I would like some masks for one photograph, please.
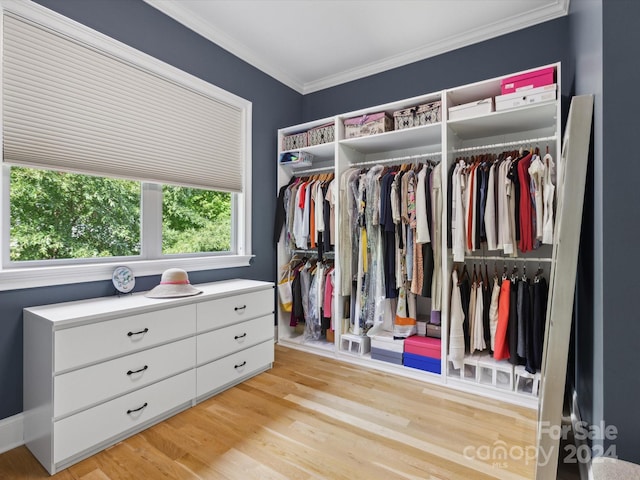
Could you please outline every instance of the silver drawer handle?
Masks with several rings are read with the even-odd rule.
[[[144,329],[137,332],[133,332],[129,331],[127,334],[127,336],[131,337],[131,336],[144,334],[148,332],[149,330],[148,328],[144,328]]]
[[[148,365],[145,365],[145,366],[137,370],[131,370],[127,371],[127,375],[131,375],[142,372],[148,369],[149,368]]]
[[[243,338],[247,336],[247,333],[246,332],[241,335],[235,335],[234,338],[236,340]]]
[[[237,312],[242,311],[246,309],[246,305],[244,305],[240,307],[235,307],[234,310],[235,311]]]
[[[148,404],[146,401],[143,405],[135,409],[131,409],[127,410],[127,414],[129,414],[137,412],[142,410],[148,406]]]
[[[234,366],[235,369],[241,368],[241,367],[245,366],[247,362],[245,361],[240,364]]]

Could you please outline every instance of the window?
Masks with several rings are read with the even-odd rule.
[[[231,193],[202,190],[192,188],[163,185],[162,220],[162,254],[176,254],[214,252],[231,252],[232,244],[231,236],[232,228],[232,206]]]
[[[163,243],[161,255],[228,253],[232,252],[232,193],[166,185],[162,186],[162,229],[153,225],[155,216],[144,216],[143,205],[152,211],[157,210],[156,197],[150,192],[144,202],[141,182],[22,167],[10,167],[10,225],[9,256],[12,264],[54,260],[62,264],[66,260],[82,260],[121,257],[137,257],[154,258],[153,244]],[[151,237],[142,242],[141,229],[143,219],[150,224],[146,231],[161,233],[161,240]],[[149,192],[157,191],[156,185],[149,184]]]
[[[140,256],[141,248],[140,220],[141,192],[140,182],[21,167],[11,167],[10,178],[10,261],[15,262],[129,256]]]
[[[115,262],[127,263],[137,276],[157,274],[172,266],[193,270],[247,266],[251,257],[251,103],[213,85],[74,22],[33,2],[13,2],[2,6],[2,179],[0,197],[2,205],[0,290],[109,279]]]

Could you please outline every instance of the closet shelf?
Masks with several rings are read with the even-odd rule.
[[[537,145],[541,142],[555,142],[558,138],[554,135],[550,136],[518,140],[516,141],[502,142],[491,144],[485,144],[471,147],[457,148],[451,150],[451,153],[474,152],[482,150],[492,150],[497,148],[510,147],[527,146],[531,144]]]
[[[470,140],[481,139],[493,136],[510,134],[528,131],[540,130],[541,134],[550,136],[556,133],[554,122],[549,121],[556,118],[557,101],[553,100],[546,103],[536,104],[511,110],[495,112],[471,118],[456,120],[451,120],[446,124],[459,140]]]
[[[363,154],[391,152],[397,150],[432,146],[434,151],[440,149],[441,139],[441,122],[432,124],[399,130],[395,130],[374,135],[342,140],[340,144],[345,145]]]
[[[309,146],[297,149],[283,151],[280,153],[294,153],[302,151],[307,152],[313,155],[314,159],[314,164],[320,161],[327,160],[333,160],[335,153],[335,143],[333,142],[326,143],[317,145]]]

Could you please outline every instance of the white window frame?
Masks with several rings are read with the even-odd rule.
[[[2,249],[2,267],[0,271],[0,291],[64,284],[81,283],[111,279],[114,267],[123,264],[129,266],[136,276],[158,275],[168,268],[176,267],[191,271],[197,271],[248,266],[252,257],[251,232],[251,147],[252,103],[248,101],[111,38],[35,3],[18,0],[0,0],[1,14],[9,11],[41,24],[124,60],[160,75],[175,82],[219,99],[240,108],[242,112],[243,182],[242,193],[232,194],[232,254],[223,254],[172,256],[154,259],[139,257],[121,257],[96,260],[92,259],[80,259],[70,264],[54,265],[38,262],[37,266],[17,266],[9,261],[10,208],[9,203],[9,166],[3,165],[0,186],[0,195],[2,219],[0,223],[0,242]],[[143,222],[141,234],[151,234],[145,225],[151,222]],[[149,193],[143,184],[143,196]]]

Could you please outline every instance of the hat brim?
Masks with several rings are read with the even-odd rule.
[[[173,285],[166,284],[162,286],[162,284],[155,287],[144,295],[147,297],[152,298],[173,298],[198,295],[203,292],[189,284]]]

